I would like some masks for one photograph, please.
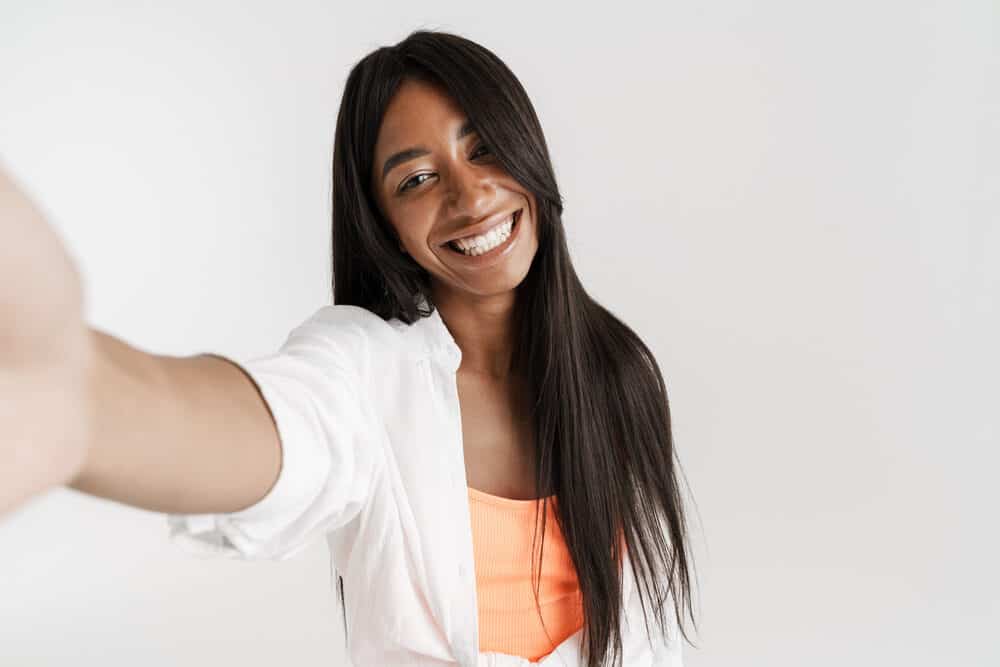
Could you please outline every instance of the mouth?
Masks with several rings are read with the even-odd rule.
[[[494,228],[493,237],[487,236],[486,240],[480,239],[476,245],[463,242],[464,249],[455,241],[450,241],[443,245],[450,254],[472,265],[481,265],[508,253],[518,238],[523,209],[519,209],[513,213],[511,222],[507,223],[502,223]],[[509,233],[503,230],[505,224],[510,226]],[[500,232],[495,232],[498,228]]]

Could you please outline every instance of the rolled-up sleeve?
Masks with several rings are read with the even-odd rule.
[[[376,316],[353,306],[325,306],[291,332],[278,352],[244,362],[223,356],[242,369],[257,387],[273,417],[283,453],[279,477],[265,496],[252,506],[230,514],[167,514],[170,539],[184,550],[198,556],[282,560],[295,555],[319,537],[353,519],[367,501],[382,462],[381,429],[369,399],[368,368],[369,342],[361,319]],[[238,470],[239,461],[233,461],[233,469]]]

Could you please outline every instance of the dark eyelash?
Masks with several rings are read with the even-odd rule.
[[[409,183],[422,176],[430,176],[430,174],[418,174],[412,177],[403,183],[399,191],[399,192],[403,193],[413,188],[407,187]],[[479,144],[473,152],[473,157],[478,153],[480,149],[485,149],[487,153],[491,153],[489,147],[484,144]],[[413,187],[420,185],[423,181],[416,183]]]
[[[430,174],[424,173],[422,174],[418,174],[412,177],[403,183],[399,191],[400,193],[407,191],[412,188],[407,187],[409,183],[413,182],[413,181],[422,176],[430,176]],[[421,183],[417,183],[412,187],[415,187]]]

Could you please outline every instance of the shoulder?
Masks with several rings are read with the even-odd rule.
[[[368,309],[359,306],[342,304],[328,304],[319,308],[303,322],[293,330],[292,335],[315,335],[342,346],[363,346],[370,358],[387,362],[393,359],[402,360],[423,354],[423,339],[419,331],[419,323],[407,324],[395,318],[386,320]]]
[[[327,330],[331,332],[340,331],[350,331],[377,338],[391,336],[396,333],[393,327],[379,316],[365,308],[359,306],[340,304],[321,306],[297,328],[310,327]]]

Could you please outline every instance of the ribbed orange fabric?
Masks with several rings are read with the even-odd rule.
[[[550,496],[545,524],[545,536],[539,588],[539,603],[543,625],[534,599],[532,573],[532,540],[535,530],[535,500],[512,499],[493,495],[468,487],[476,574],[480,645],[478,650],[497,652],[537,661],[552,652],[556,646],[583,626],[583,607],[576,572],[555,517],[555,496]],[[539,532],[534,559],[537,564],[541,535],[541,505],[539,500]]]

